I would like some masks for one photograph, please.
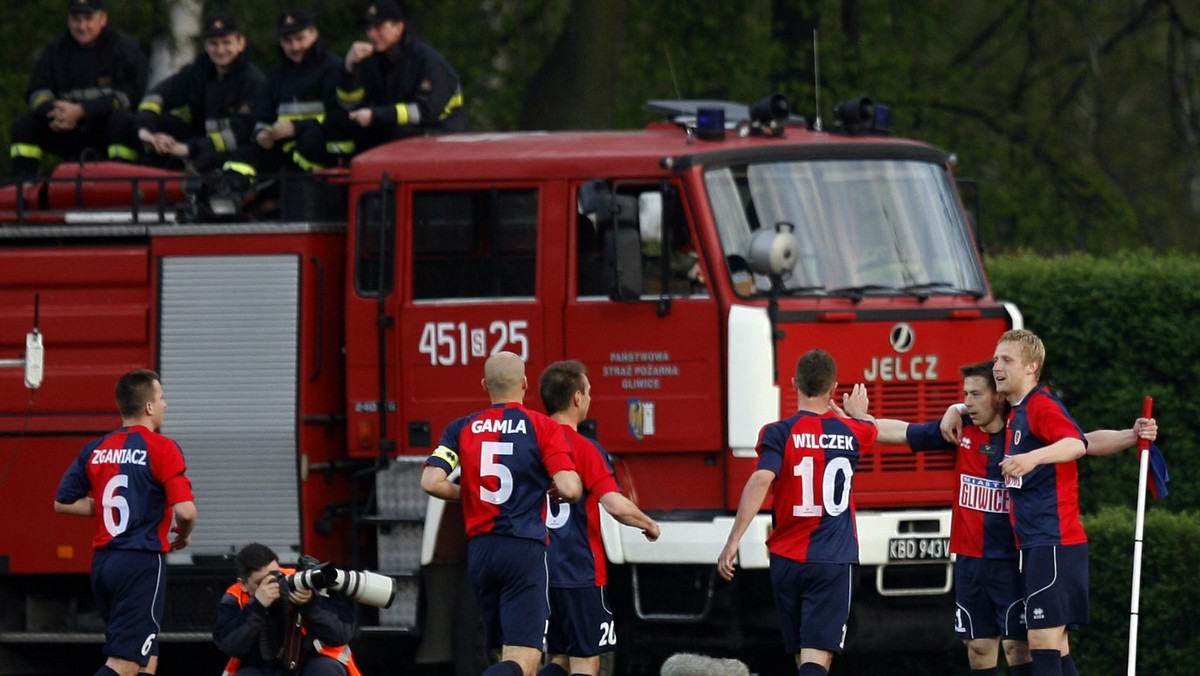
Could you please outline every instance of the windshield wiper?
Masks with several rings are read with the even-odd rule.
[[[935,289],[945,289],[945,294],[956,295],[969,295],[977,299],[982,297],[982,293],[975,290],[968,290],[957,287],[952,282],[940,281],[907,285],[897,290],[922,297],[929,296],[930,294],[921,293]]]
[[[878,291],[896,291],[895,287],[882,285],[871,284],[867,285],[853,286],[829,290],[828,295],[845,297],[850,299],[856,303],[861,301],[867,292]]]

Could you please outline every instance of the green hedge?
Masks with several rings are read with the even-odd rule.
[[[1194,409],[1200,384],[1200,257],[1123,252],[1108,258],[1079,255],[1044,258],[1029,254],[989,257],[986,262],[995,298],[1014,302],[1024,315],[1025,326],[1042,337],[1048,353],[1042,379],[1063,401],[1084,430],[1128,427],[1140,412],[1144,395],[1154,397],[1154,416],[1159,423],[1160,444],[1171,470],[1170,496],[1161,506],[1173,511],[1200,509],[1200,492],[1195,483],[1197,436]],[[1108,507],[1136,505],[1138,459],[1135,452],[1108,457],[1080,461],[1080,500],[1085,513]]]
[[[1161,508],[1162,502],[1147,507],[1143,548],[1138,622],[1137,673],[1158,676],[1190,676],[1200,670],[1200,636],[1197,631],[1197,610],[1200,604],[1200,521],[1194,512],[1173,513]],[[1120,507],[1104,509],[1083,519],[1089,538],[1090,561],[1091,623],[1072,635],[1072,651],[1081,674],[1125,674],[1128,661],[1134,524],[1133,508]]]

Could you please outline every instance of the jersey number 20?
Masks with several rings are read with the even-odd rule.
[[[814,489],[814,457],[807,456],[793,467],[793,475],[800,478],[800,504],[793,505],[793,517],[819,517],[826,513],[831,516],[836,516],[846,511],[850,502],[850,490],[853,471],[849,459],[837,456],[826,464],[822,478],[822,505],[815,504]],[[843,488],[840,497],[836,496],[836,481],[840,473],[844,477]]]

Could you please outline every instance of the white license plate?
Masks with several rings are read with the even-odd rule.
[[[949,538],[927,538],[910,537],[906,538],[893,538],[889,540],[889,561],[926,560],[948,560],[950,555],[949,548]]]

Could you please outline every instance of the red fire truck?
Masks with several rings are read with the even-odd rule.
[[[361,607],[363,644],[413,644],[419,662],[455,662],[469,674],[479,639],[465,579],[460,511],[419,491],[420,466],[449,420],[487,405],[479,384],[486,356],[507,349],[526,360],[531,381],[553,360],[576,358],[589,365],[593,401],[586,429],[611,453],[622,488],[663,525],[655,544],[610,520],[603,527],[622,650],[632,670],[670,648],[722,652],[778,642],[765,567],[769,512],[760,513],[742,543],[739,579],[720,582],[714,570],[745,480],[754,469],[757,431],[797,406],[789,381],[798,355],[817,346],[836,356],[842,384],[866,383],[875,416],[933,420],[960,396],[959,365],[985,358],[999,333],[1020,323],[1019,313],[990,296],[971,223],[943,150],[884,134],[887,109],[862,99],[839,107],[833,131],[804,125],[777,98],[753,107],[722,102],[652,101],[670,120],[633,131],[476,133],[404,140],[363,153],[346,169],[280,183],[247,203],[175,173],[104,163],[59,166],[50,180],[0,188],[0,359],[19,364],[33,326],[44,339],[44,381],[29,390],[16,370],[0,370],[0,511],[10,516],[0,534],[0,663],[19,664],[28,645],[103,640],[87,583],[92,522],[53,514],[56,483],[83,443],[117,425],[111,386],[126,369],[149,366],[161,372],[170,409],[162,431],[181,443],[200,514],[190,547],[172,555],[164,641],[207,641],[217,598],[232,578],[229,555],[248,541],[265,542],[290,563],[302,554],[395,577],[399,594],[386,610]],[[952,645],[948,510],[957,486],[952,455],[882,447],[862,460],[853,478],[863,565],[847,644],[851,650]]]

